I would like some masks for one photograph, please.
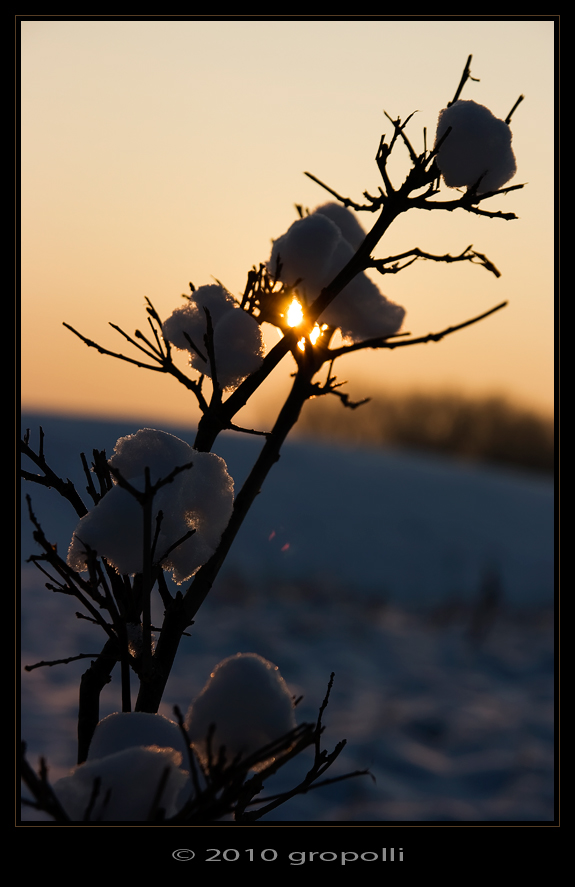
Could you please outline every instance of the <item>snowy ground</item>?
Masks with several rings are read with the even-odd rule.
[[[361,777],[296,798],[270,815],[269,820],[299,822],[551,821],[553,817],[553,486],[547,479],[393,452],[349,450],[296,443],[287,446],[241,531],[226,567],[189,636],[184,640],[161,713],[171,716],[174,703],[185,710],[219,660],[236,652],[256,652],[276,663],[294,694],[305,696],[298,709],[302,720],[314,720],[332,670],[336,681],[326,715],[325,745],[331,749],[342,737],[349,741],[332,774],[368,768],[377,781]],[[22,673],[22,733],[33,761],[45,754],[55,779],[73,766],[77,687],[85,662]],[[26,663],[99,650],[100,635],[89,623],[74,618],[74,602],[45,590],[39,571],[25,564],[22,582],[22,661]],[[37,444],[37,424],[43,424],[48,462],[82,487],[79,453],[104,448],[111,454],[116,438],[138,430],[134,423],[91,423],[25,415],[21,427],[32,429],[31,445]],[[63,551],[68,546],[76,516],[46,490],[28,484],[37,516]],[[216,448],[239,486],[261,442],[232,436]],[[273,788],[294,785],[308,761],[296,761]],[[101,716],[117,710],[118,689],[114,681],[103,695]],[[23,508],[22,560],[36,549]],[[187,439],[184,430],[164,428]]]

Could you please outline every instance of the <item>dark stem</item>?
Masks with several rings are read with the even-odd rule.
[[[154,672],[150,680],[142,683],[135,710],[155,713],[158,709],[175,656],[183,630],[189,626],[212,587],[222,565],[240,528],[264,481],[272,467],[280,459],[280,450],[291,429],[297,421],[304,403],[315,392],[310,382],[318,367],[317,359],[309,348],[309,357],[303,356],[290,393],[262,450],[241,490],[235,500],[232,515],[215,553],[200,569],[192,581],[185,596],[178,595],[167,610],[154,657]]]
[[[105,685],[111,681],[111,673],[119,657],[118,645],[116,641],[109,640],[105,645],[99,657],[93,661],[89,669],[82,675],[79,694],[78,735],[78,765],[86,760],[90,743],[99,718],[99,702],[100,694]]]
[[[474,80],[475,82],[479,82],[479,78],[475,78],[470,75],[470,66],[472,58],[472,55],[469,55],[462,75],[461,79],[454,96],[452,100],[448,103],[448,107],[450,106],[458,100],[464,86],[468,79]]]
[[[524,95],[520,95],[514,105],[505,119],[505,122],[508,126],[510,122],[513,114],[519,105],[524,99]]]

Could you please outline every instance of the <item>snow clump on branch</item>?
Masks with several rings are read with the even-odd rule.
[[[441,145],[436,158],[436,163],[442,174],[446,185],[453,188],[472,187],[480,181],[477,190],[478,194],[501,189],[516,173],[516,161],[511,145],[512,135],[508,124],[497,118],[484,106],[470,100],[459,100],[440,112],[436,132],[436,145],[450,126],[450,131]]]
[[[260,366],[264,351],[263,339],[259,325],[255,318],[240,308],[229,293],[220,284],[201,286],[187,298],[186,304],[176,309],[162,325],[162,336],[176,348],[190,352],[190,364],[195,369],[211,378],[212,368],[208,352],[208,325],[206,309],[209,313],[213,330],[213,344],[217,380],[222,389],[234,387]]]
[[[175,468],[191,464],[155,493],[152,509],[152,538],[155,533],[156,517],[161,509],[163,515],[154,553],[154,563],[161,562],[164,570],[172,572],[174,581],[179,584],[190,578],[212,555],[230,518],[233,504],[233,483],[223,459],[213,453],[200,453],[178,438],[165,432],[151,429],[142,429],[135,433],[119,439],[109,465],[120,472],[121,477],[142,493],[145,488],[145,468],[149,468],[151,485],[171,474]],[[142,507],[130,492],[115,482],[113,486],[91,511],[80,519],[73,536],[68,553],[68,565],[79,572],[87,569],[87,548],[104,558],[121,574],[136,574],[143,570],[143,534]],[[168,553],[168,550],[191,530],[194,534]]]
[[[188,763],[187,749],[178,725],[161,715],[136,712],[111,714],[97,725],[86,762],[74,768],[70,774],[55,782],[54,791],[63,807],[73,821],[82,821],[92,798],[95,778],[100,780],[99,790],[92,808],[90,821],[146,821],[152,809],[158,788],[167,769],[167,779],[158,803],[169,819],[180,810],[191,795],[191,783],[189,773],[185,768]]]
[[[280,739],[296,727],[293,700],[285,682],[274,664],[254,653],[239,653],[226,659],[216,666],[203,690],[190,707],[187,717],[186,725],[192,744],[202,763],[207,763],[207,739],[211,724],[216,726],[211,746],[213,757],[217,760],[220,748],[225,747],[226,762],[228,766],[238,755],[246,757],[274,741]],[[252,768],[258,772],[273,761],[272,757]]]
[[[279,260],[281,266],[279,279],[291,287],[301,278],[298,288],[308,304],[312,303],[350,260],[365,237],[365,233],[354,215],[340,204],[329,203],[317,208],[309,215],[293,223],[285,234],[274,241],[268,267],[269,272],[275,275]],[[405,316],[405,309],[387,299],[365,273],[360,273],[351,281],[321,314],[319,321],[340,329],[343,336],[356,342],[371,338],[388,337],[398,332]]]

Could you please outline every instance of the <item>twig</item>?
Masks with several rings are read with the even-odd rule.
[[[31,671],[39,667],[59,665],[60,664],[67,664],[71,662],[87,658],[93,658],[99,656],[99,653],[83,653],[66,658],[49,661],[41,661],[31,665],[25,665],[24,668],[27,671]],[[113,658],[117,661],[116,657]]]
[[[109,356],[122,360],[140,368],[171,375],[195,394],[202,413],[209,407],[202,395],[199,383],[194,380],[190,379],[175,366],[168,351],[165,357],[161,359],[154,353],[147,352],[118,327],[111,325],[134,345],[160,364],[158,366],[145,363],[117,352],[104,348],[80,333],[67,323],[62,324],[82,340],[89,347],[93,347],[101,354]]]
[[[518,217],[513,213],[504,213],[500,211],[489,211],[481,209],[474,204],[489,198],[523,188],[524,184],[520,184],[490,192],[485,192],[479,195],[470,190],[463,194],[462,197],[456,200],[444,201],[431,201],[427,199],[425,195],[410,199],[411,206],[422,209],[429,210],[441,210],[452,211],[458,209],[462,209],[473,214],[481,215],[490,218],[500,218],[506,220],[514,220]]]
[[[170,776],[170,767],[168,764],[163,770],[147,817],[145,821],[157,821],[163,809],[160,806],[160,802]]]
[[[524,99],[525,97],[521,94],[510,111],[505,119],[505,122],[508,126],[510,122],[513,114],[519,105]]]
[[[20,441],[20,449],[21,453],[31,459],[44,473],[43,477],[24,470],[20,471],[23,479],[34,482],[49,488],[53,488],[72,505],[78,516],[82,517],[89,511],[70,480],[65,481],[57,475],[47,464],[43,451],[43,431],[40,427],[40,445],[39,452],[35,453],[29,445],[29,433]]]
[[[411,160],[414,165],[418,164],[419,158],[405,134],[404,129],[416,112],[412,112],[403,123],[399,119],[393,120],[387,112],[384,112],[386,116],[394,126],[394,135],[389,147],[389,153],[391,153],[397,136],[401,136],[402,139],[408,150]]]
[[[381,259],[374,259],[370,260],[370,266],[375,268],[380,274],[391,273],[397,273],[412,264],[419,259],[448,263],[468,261],[474,264],[480,264],[499,278],[502,274],[486,256],[473,250],[471,244],[457,256],[447,254],[441,255],[429,254],[418,248],[414,248],[401,254]],[[410,262],[399,265],[402,260],[412,257]],[[387,265],[393,266],[388,269]]]
[[[89,347],[93,347],[101,354],[111,356],[117,359],[123,360],[138,367],[160,372],[166,372],[163,366],[156,366],[150,365],[126,356],[120,353],[112,351],[101,346],[96,343],[77,331],[70,325],[64,322],[63,325],[79,338]],[[127,339],[131,338],[121,331],[118,327],[113,327],[122,333]],[[137,347],[143,350],[137,343],[132,343]],[[149,355],[155,358],[154,355]]]
[[[191,348],[204,363],[208,362],[207,358],[200,350],[191,338],[188,333],[184,330],[182,333],[184,337],[190,346]]]
[[[354,778],[358,776],[368,775],[375,781],[373,774],[367,769],[363,770],[358,770],[320,781],[308,784],[303,782],[291,791],[256,799],[248,802],[246,806],[250,806],[254,804],[278,800],[283,803],[298,794],[305,794],[310,791],[343,781],[350,778]],[[273,807],[268,807],[262,814],[270,811]],[[278,804],[273,806],[279,806]]]
[[[357,211],[366,211],[375,212],[381,205],[374,199],[372,203],[368,206],[359,204],[349,198],[344,197],[327,185],[314,175],[308,172],[304,172],[304,174],[333,196],[346,207],[351,208]]]
[[[26,744],[22,741],[21,748],[21,771],[22,779],[36,800],[35,808],[45,811],[57,821],[64,822],[69,822],[70,818],[60,803],[48,781],[47,775],[48,771],[44,758],[40,758],[40,773],[36,774],[26,759]]]
[[[196,529],[191,529],[185,533],[182,537],[172,544],[169,547],[156,563],[161,564],[166,560],[169,555],[174,550],[190,538],[196,533]]]
[[[334,680],[335,672],[331,672],[326,693],[319,710],[315,732],[315,759],[316,765],[320,757],[320,738],[322,730],[323,729],[321,723],[323,714],[328,704],[330,695]]]
[[[96,776],[93,781],[92,788],[89,800],[83,815],[82,821],[86,822],[90,822],[95,805],[97,799],[100,793],[101,787],[101,777]],[[104,807],[106,804],[110,795],[110,791],[109,789],[104,801]]]
[[[178,706],[174,706],[174,710],[180,731],[187,749],[189,767],[196,796],[199,796],[201,791],[199,783],[198,772],[198,768],[196,763],[195,756],[188,733],[185,727],[183,716]]]
[[[376,349],[383,348],[393,349],[399,347],[418,344],[424,344],[431,341],[437,342],[446,336],[466,327],[476,323],[507,306],[508,302],[505,301],[476,317],[455,326],[449,327],[437,333],[431,333],[425,336],[401,341],[389,341],[388,339],[376,338],[330,350],[330,354],[334,359],[348,353],[366,348],[372,348]]]
[[[460,81],[454,96],[452,100],[448,103],[447,107],[449,107],[453,104],[458,100],[464,86],[468,79],[472,80],[476,82],[480,82],[478,78],[472,77],[470,73],[470,66],[472,58],[472,55],[469,55]]]
[[[204,306],[204,310],[206,318],[207,330],[204,338],[204,342],[207,351],[213,388],[212,400],[211,403],[217,404],[221,403],[222,395],[222,389],[218,379],[215,350],[214,345],[214,330],[212,322],[211,314],[208,308]]]
[[[319,783],[317,781],[335,761],[347,743],[343,740],[339,742],[331,753],[321,749],[320,738],[324,728],[321,723],[323,714],[327,706],[334,679],[334,673],[331,673],[326,694],[320,707],[316,724],[312,734],[312,741],[315,747],[314,761],[312,766],[302,781],[291,790],[266,799],[250,800],[244,805],[269,801],[255,811],[241,815],[240,820],[255,821],[293,797],[299,794],[304,794],[313,789],[360,775],[373,775],[367,770],[356,771],[326,780]]]

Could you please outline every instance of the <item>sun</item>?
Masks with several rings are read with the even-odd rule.
[[[303,307],[296,297],[294,297],[288,308],[285,316],[288,327],[295,328],[302,324],[304,320],[304,314]],[[328,329],[328,325],[324,323],[321,327],[316,321],[313,328],[309,334],[309,340],[311,345],[315,345],[318,340],[325,330]],[[302,353],[305,349],[306,338],[302,337],[297,344]]]
[[[288,326],[293,327],[299,326],[303,321],[303,309],[301,303],[294,297],[289,307],[288,308],[286,318]]]

